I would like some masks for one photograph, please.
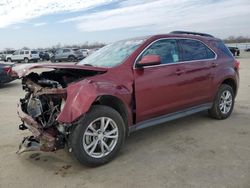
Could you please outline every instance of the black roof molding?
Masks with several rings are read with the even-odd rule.
[[[209,34],[196,32],[182,31],[173,31],[169,33],[172,34],[184,34],[197,35],[206,37],[210,37],[215,38],[215,37]]]

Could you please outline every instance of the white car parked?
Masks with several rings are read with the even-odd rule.
[[[81,49],[78,51],[81,51],[83,55],[84,59],[85,58],[89,55],[89,49]]]
[[[39,58],[39,53],[37,51],[33,50],[18,50],[16,51],[11,55],[6,56],[6,60],[9,62],[15,61],[18,62],[25,61],[23,62],[28,63],[32,61],[32,62],[36,62],[38,61],[40,57]]]

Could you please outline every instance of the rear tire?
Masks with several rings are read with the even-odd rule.
[[[94,105],[78,123],[75,128],[71,132],[69,138],[69,145],[72,149],[72,153],[81,164],[92,167],[102,165],[112,160],[116,155],[121,148],[124,142],[125,138],[125,125],[123,120],[120,114],[115,110],[107,106],[99,105]]]
[[[208,111],[210,116],[213,118],[221,120],[224,119],[228,118],[231,114],[233,110],[234,106],[235,95],[233,91],[232,87],[226,84],[222,84],[219,88],[213,104],[213,107]]]
[[[55,57],[51,57],[51,59],[50,59],[52,63],[53,63],[57,62],[55,61]]]
[[[68,61],[72,62],[76,61],[76,58],[73,56],[69,56],[68,59]]]
[[[24,62],[27,63],[29,63],[29,59],[28,58],[24,58]]]
[[[11,58],[9,58],[8,57],[7,62],[12,62]]]

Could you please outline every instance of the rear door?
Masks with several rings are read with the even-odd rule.
[[[212,75],[213,77],[212,71],[215,64],[216,54],[207,46],[202,42],[198,40],[190,39],[178,39],[178,43],[180,47],[181,55],[181,60],[183,63],[183,67],[186,72],[182,76],[185,81],[185,85],[183,86],[183,90],[185,90],[184,102],[186,107],[191,107],[199,105],[210,102],[211,98]]]

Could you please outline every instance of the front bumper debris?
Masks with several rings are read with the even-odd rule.
[[[47,151],[53,151],[57,150],[56,146],[55,148],[56,140],[55,136],[54,136],[48,132],[46,132],[43,130],[41,125],[30,116],[24,112],[23,112],[20,102],[18,105],[18,114],[23,123],[23,124],[19,126],[19,129],[23,130],[27,128],[28,129],[32,132],[33,135],[29,137],[25,137],[21,143],[17,152],[18,154],[28,151],[37,151],[37,150],[49,152]]]
[[[24,137],[24,138],[20,145],[19,146],[19,150],[18,148],[17,154],[20,154],[24,152],[31,151],[39,151],[41,150],[41,146],[38,140],[37,139],[36,140],[34,136],[30,136],[28,137]]]

